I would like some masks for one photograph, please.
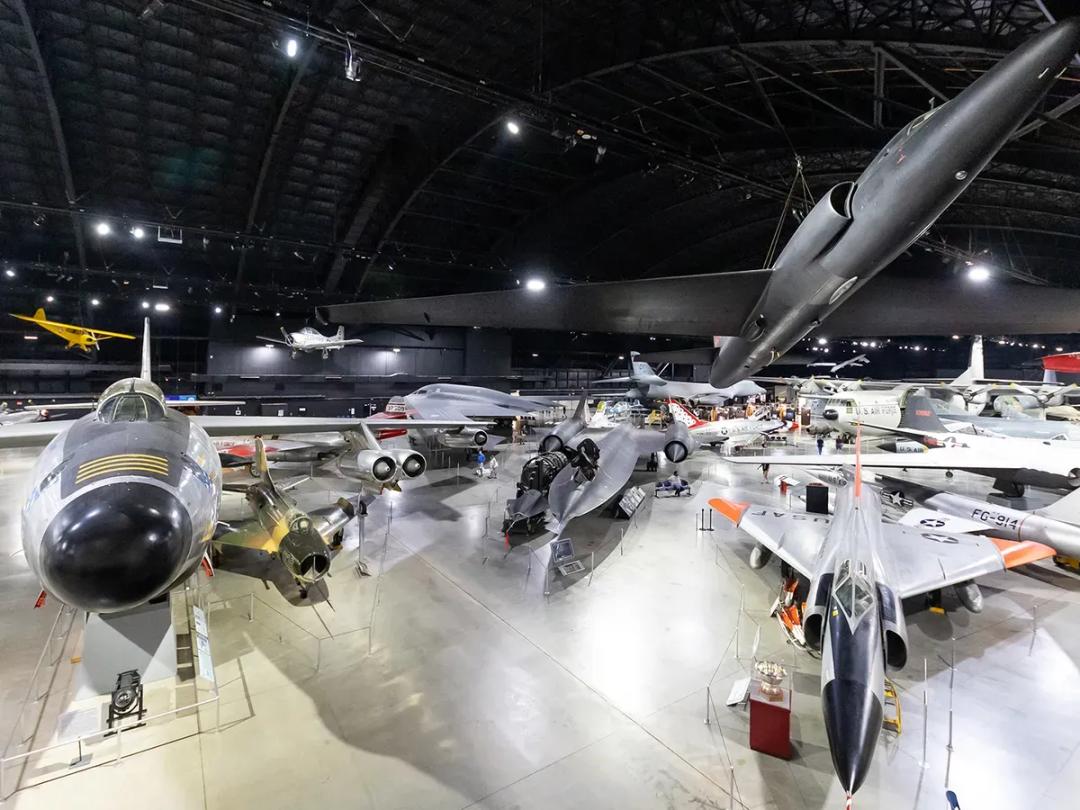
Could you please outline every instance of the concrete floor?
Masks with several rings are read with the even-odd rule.
[[[756,468],[735,468],[704,452],[679,470],[694,483],[694,499],[647,500],[634,526],[590,516],[567,530],[586,561],[595,553],[595,573],[555,579],[546,598],[541,567],[524,546],[506,555],[497,525],[525,454],[518,447],[502,454],[501,481],[481,481],[453,469],[432,471],[401,494],[378,499],[367,519],[363,552],[372,576],[356,573],[358,533],[353,525],[323,597],[303,604],[274,564],[237,552],[228,556],[213,579],[212,642],[221,690],[220,729],[162,737],[160,728],[124,734],[125,759],[113,765],[108,742],[83,769],[54,766],[31,774],[40,784],[20,789],[8,802],[16,808],[293,808],[302,807],[495,809],[559,808],[841,808],[844,799],[833,774],[821,716],[817,660],[790,647],[768,613],[779,579],[775,564],[754,572],[745,564],[751,543],[716,514],[713,533],[695,531],[695,516],[710,496],[781,503]],[[1080,642],[1080,580],[1046,565],[984,579],[985,612],[909,613],[910,666],[894,678],[903,693],[903,735],[882,734],[871,776],[856,798],[857,808],[941,808],[946,779],[966,807],[1072,807],[1080,787],[1080,691],[1076,687]],[[0,739],[5,739],[57,607],[33,610],[38,588],[18,551],[18,513],[32,457],[0,455]],[[761,628],[760,655],[794,667],[793,761],[779,761],[747,748],[747,710],[723,705],[733,680],[746,672],[756,622]],[[306,506],[348,492],[342,479],[323,476],[302,486]],[[989,480],[960,474],[949,484],[957,491],[986,493]],[[927,768],[923,768],[923,659],[928,669]],[[706,685],[712,683],[712,723],[705,725]],[[744,606],[737,660],[733,640],[741,601]],[[953,704],[953,753],[947,753],[950,698]],[[951,698],[949,665],[954,636],[956,670]],[[250,593],[257,596],[254,622],[247,618]]]

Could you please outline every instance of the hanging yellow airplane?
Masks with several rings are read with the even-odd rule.
[[[32,316],[19,315],[12,313],[13,317],[35,324],[67,341],[67,348],[77,348],[88,353],[92,348],[96,348],[101,340],[110,338],[137,339],[132,335],[94,329],[52,321],[47,319],[43,308],[39,308]]]

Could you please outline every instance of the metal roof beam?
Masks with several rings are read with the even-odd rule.
[[[945,101],[949,100],[949,96],[926,75],[928,71],[922,66],[913,60],[909,62],[908,57],[903,56],[887,45],[881,44],[875,44],[873,48],[875,52],[884,56],[906,74],[940,100]]]
[[[278,110],[260,165],[260,169],[250,203],[245,225],[245,233],[250,233],[257,216],[265,183],[274,157],[276,146],[294,97],[309,66],[318,49],[318,42],[312,41],[303,49],[304,53],[294,71],[287,91]],[[243,249],[240,254],[234,284],[234,291],[238,292],[242,284],[246,261],[247,250]]]
[[[1020,128],[1012,135],[1011,140],[1021,138],[1039,129],[1049,122],[1056,122],[1076,132],[1076,127],[1057,120],[1062,116],[1080,106],[1080,92],[1069,99],[1050,110],[1037,114],[1038,118]]]
[[[773,130],[774,126],[738,108],[706,94],[668,76],[663,73],[643,64],[635,65],[639,70],[684,93],[700,99],[711,105],[744,119],[758,126],[768,130]]]
[[[740,50],[740,56],[758,67],[774,76],[780,81],[837,113],[863,127],[874,129],[874,125],[840,106],[833,103],[812,89],[783,74],[780,70],[771,66],[765,61],[747,52]],[[845,90],[840,85],[831,85],[829,89]]]
[[[52,133],[61,168],[65,190],[65,196],[69,206],[74,206],[77,200],[66,141],[52,85],[33,23],[25,4],[24,0],[14,0],[14,6],[24,28],[28,41],[31,56],[37,69],[46,103]],[[84,270],[87,266],[86,254],[81,217],[77,211],[70,211],[79,265]]]

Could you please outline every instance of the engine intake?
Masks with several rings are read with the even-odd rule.
[[[540,441],[539,448],[541,452],[553,452],[563,450],[569,441],[582,431],[584,425],[581,421],[570,419],[559,423],[546,435]]]
[[[812,581],[803,616],[803,629],[807,644],[813,649],[820,650],[824,635],[825,621],[829,607],[834,573],[829,572],[821,575],[818,579]]]
[[[360,477],[373,482],[382,484],[392,480],[397,470],[397,463],[393,457],[383,452],[375,450],[363,450],[358,453],[356,461]]]
[[[402,449],[396,449],[387,451],[393,458],[404,476],[410,479],[414,479],[424,474],[426,470],[426,460],[424,456],[418,452]]]
[[[684,424],[676,422],[669,426],[665,433],[664,454],[671,463],[680,463],[698,449],[698,443]]]
[[[880,616],[886,665],[890,668],[896,670],[901,669],[905,666],[908,655],[908,642],[906,630],[906,624],[902,608],[902,601],[891,589],[881,583],[877,585],[880,605]]]

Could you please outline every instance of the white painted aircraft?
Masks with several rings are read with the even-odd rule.
[[[314,328],[306,326],[295,332],[288,332],[283,326],[281,330],[284,340],[259,336],[257,339],[280,345],[284,345],[291,349],[291,357],[296,358],[300,352],[321,352],[323,359],[327,359],[330,351],[338,350],[346,346],[362,344],[363,339],[345,339],[344,334],[344,327],[340,326],[335,335],[329,336],[323,335]]]
[[[685,425],[690,435],[700,445],[714,445],[724,443],[734,446],[745,445],[767,434],[785,429],[785,423],[778,419],[751,418],[731,419],[712,421],[702,420],[680,403],[670,399],[667,404],[674,420],[678,423]]]

